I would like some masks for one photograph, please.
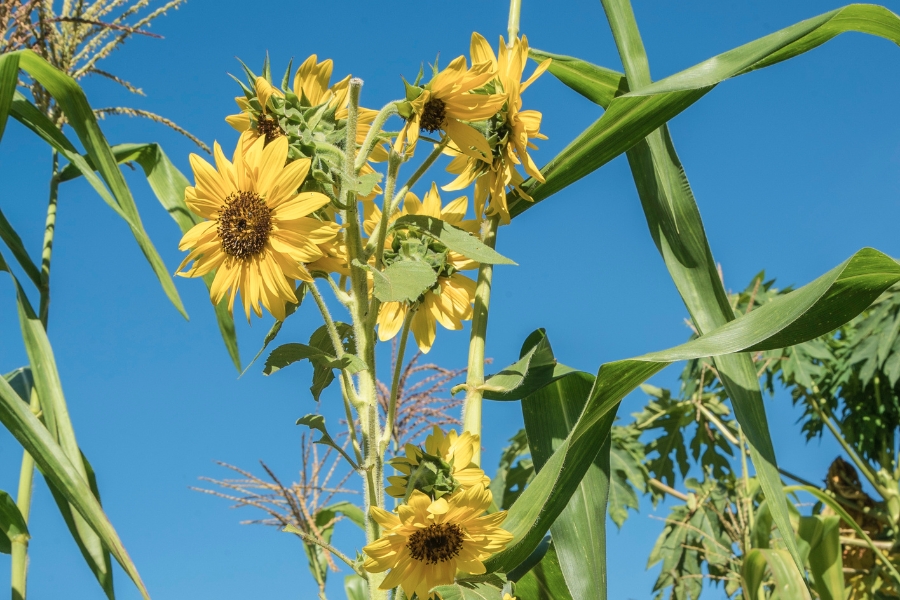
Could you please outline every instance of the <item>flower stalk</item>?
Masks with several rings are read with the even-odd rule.
[[[482,264],[479,268],[475,297],[475,302],[469,348],[466,388],[466,396],[463,411],[463,430],[480,437],[482,428],[482,409],[484,376],[485,344],[491,293],[493,266],[488,264]],[[486,228],[481,240],[490,248],[495,248],[499,216],[494,216],[482,223]],[[475,448],[473,462],[480,465],[480,445]]]
[[[397,355],[395,361],[385,426],[381,441],[380,452],[383,455],[389,443],[394,431],[394,422],[396,418],[396,410],[397,406],[400,380],[404,362],[404,358],[410,327],[415,311],[411,310],[407,312],[403,323]]]

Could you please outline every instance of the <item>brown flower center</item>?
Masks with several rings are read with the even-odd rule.
[[[432,96],[425,104],[420,119],[420,128],[431,133],[442,128],[446,116],[445,105],[444,101]]]
[[[226,200],[217,220],[218,225],[217,229],[223,249],[229,255],[239,259],[247,259],[260,253],[264,248],[268,240],[272,227],[271,211],[262,198],[257,193],[240,191],[230,194]]]
[[[418,530],[410,536],[407,545],[413,559],[430,564],[451,560],[460,554],[463,544],[463,530],[459,525],[447,523],[432,524],[425,528]]]
[[[276,120],[260,115],[257,121],[257,127],[256,127],[258,135],[265,137],[266,143],[268,143],[285,134]]]

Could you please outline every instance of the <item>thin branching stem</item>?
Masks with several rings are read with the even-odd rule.
[[[354,164],[354,167],[357,172],[364,166],[367,160],[377,143],[385,122],[391,116],[397,114],[398,110],[398,105],[401,101],[397,100],[389,103],[382,108],[377,115],[372,123]]]
[[[410,308],[405,316],[400,337],[399,345],[395,361],[390,393],[386,420],[380,446],[380,453],[384,453],[393,434],[396,415],[396,411],[399,393],[399,385],[403,368],[403,363],[410,327],[415,311]]]

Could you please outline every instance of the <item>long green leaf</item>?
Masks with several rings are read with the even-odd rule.
[[[566,581],[563,575],[554,540],[541,562],[516,582],[516,597],[531,600],[572,600],[573,597],[566,585]],[[601,598],[591,590],[586,596],[573,596],[576,598]]]
[[[103,510],[80,471],[68,458],[64,450],[53,438],[48,430],[30,411],[6,380],[2,379],[0,383],[0,420],[10,432],[34,458],[39,468],[67,500],[102,541],[103,546],[110,550],[141,591],[145,598],[149,598],[142,580]],[[90,540],[89,536],[83,536],[82,540]]]
[[[547,180],[542,185],[532,180],[524,186],[536,203],[548,197],[618,156],[685,109],[726,79],[769,66],[809,51],[842,33],[853,31],[879,36],[900,44],[900,18],[882,6],[857,4],[847,6],[801,22],[709,59],[686,70],[649,85],[637,86],[634,81],[630,82],[631,92],[608,101],[608,110],[601,118],[587,129],[541,170]],[[510,207],[511,216],[516,216],[531,207],[533,203],[517,198]],[[608,93],[602,91],[597,97],[608,98]],[[560,77],[565,83],[567,73]]]
[[[815,589],[821,600],[843,600],[845,596],[845,590],[840,535],[840,517],[835,515],[826,517],[819,515],[814,515],[809,517],[801,517],[798,531],[798,537],[808,543],[810,547],[808,558],[809,569],[815,584]]]
[[[784,550],[760,549],[751,549],[744,558],[742,568],[742,575],[744,586],[744,597],[750,600],[766,600],[767,596],[764,592],[762,586],[767,579],[765,575],[768,568],[774,578],[774,586],[770,600],[812,600],[802,577],[797,570],[792,567],[792,560],[790,554]]]
[[[187,316],[169,272],[144,229],[134,200],[82,89],[74,79],[55,68],[33,51],[27,49],[14,52],[19,58],[19,66],[48,91],[67,118],[67,122],[73,129],[114,197],[120,213],[124,215],[134,237],[170,300],[183,315]]]
[[[734,318],[709,248],[697,206],[666,126],[648,113],[638,116],[648,121],[646,137],[628,150],[627,155],[654,240],[699,330],[705,333]],[[661,82],[651,83],[648,63],[629,2],[625,0],[604,0],[604,5],[630,82],[626,85],[619,80],[617,86],[633,90],[627,96],[653,100],[643,106],[651,111],[656,101],[677,112],[698,98],[722,79],[792,57],[820,44],[841,32],[855,29],[900,41],[900,20],[886,9],[870,6],[851,6],[804,22],[720,56]],[[800,569],[801,563],[788,523],[788,507],[781,494],[774,449],[769,435],[762,398],[752,362],[748,356],[722,356],[715,362],[734,405],[735,414],[747,435],[760,483],[767,497],[772,498],[772,517],[785,538],[788,549]],[[604,118],[609,117],[616,106],[624,105],[608,91],[618,74],[572,59],[563,63],[565,81],[574,84],[576,91],[609,108]],[[638,115],[642,109],[633,103],[625,112],[634,109]],[[683,106],[677,104],[686,97],[689,101]],[[657,130],[651,131],[655,125],[663,125]]]
[[[5,261],[0,255],[0,269],[9,272],[17,293],[17,305],[20,325],[35,387],[40,401],[47,433],[66,457],[66,466],[74,470],[81,483],[85,484],[93,502],[100,508],[99,500],[89,486],[94,474],[86,464],[78,446],[67,408],[52,349],[42,323],[35,313],[22,287],[9,270]],[[62,508],[63,515],[90,568],[109,597],[113,598],[111,565],[108,553],[115,550],[109,531],[102,527],[98,529],[95,515],[84,514],[85,501],[82,497],[73,502],[70,491],[58,481],[58,475],[47,471],[45,466],[34,457],[38,465],[63,498],[72,504],[77,513]],[[123,567],[143,591],[143,585],[134,566],[124,552],[116,556],[119,561],[127,560],[128,564],[123,563]],[[58,464],[50,468],[59,468]],[[30,449],[25,447],[34,456]]]
[[[76,512],[63,494],[45,473],[45,479],[63,518],[82,555],[94,574],[105,593],[111,600],[115,598],[111,560],[109,551],[104,548],[98,536],[86,523],[81,515]],[[82,453],[79,458],[86,471],[88,484],[93,495],[100,502],[99,489],[93,469],[87,459]]]
[[[27,524],[18,507],[15,501],[7,492],[0,490],[0,552],[7,554],[11,554],[11,540],[19,538],[28,539],[29,535]]]
[[[64,396],[53,352],[43,324],[35,313],[24,291],[13,276],[17,292],[17,305],[22,337],[30,363],[31,371],[47,427],[83,480],[91,482],[93,473],[86,464],[77,443]],[[83,518],[62,503],[63,498],[56,495],[64,518],[86,561],[109,598],[114,598],[112,579],[111,561],[100,537]],[[0,264],[0,269],[9,270],[5,263]]]
[[[568,438],[560,444],[528,487],[510,509],[503,526],[515,536],[506,549],[488,560],[488,569],[506,572],[522,562],[537,545],[566,505],[606,439],[617,407],[622,398],[650,377],[675,361],[777,348],[811,339],[830,331],[864,309],[882,292],[900,279],[900,264],[876,250],[865,249],[858,252],[847,261],[803,287],[780,297],[750,313],[688,343],[666,350],[606,364],[600,367],[586,404]],[[591,377],[583,373],[573,373],[566,377]]]
[[[159,201],[179,227],[183,234],[203,220],[188,209],[184,201],[184,190],[189,184],[187,178],[175,167],[159,145],[155,143],[145,144],[120,144],[110,148],[117,163],[136,163],[142,168],[150,186]],[[215,308],[217,323],[227,350],[237,370],[241,372],[241,363],[233,318],[227,307],[227,299],[223,299]],[[60,171],[60,183],[71,180],[83,175],[82,168],[71,163]],[[209,290],[213,280],[213,274],[208,274],[202,277],[204,282]],[[83,156],[88,168],[93,168],[93,164],[89,156]]]
[[[5,380],[0,377],[0,421],[20,443],[27,452],[33,456],[40,469],[45,473],[98,534],[123,568],[133,580],[144,597],[149,600],[149,595],[135,567],[117,534],[87,484],[66,456],[61,447],[54,441],[45,427],[31,412]]]
[[[801,485],[785,486],[784,492],[788,493],[796,491],[802,491],[812,495],[825,504],[831,509],[868,544],[870,549],[879,560],[891,574],[897,584],[900,584],[900,573],[887,556],[876,546],[871,538],[834,498],[818,489],[811,486]]]
[[[6,124],[12,99],[16,89],[18,81],[19,59],[18,55],[13,53],[7,53],[5,54],[0,54],[0,139],[2,139]]]
[[[0,239],[6,244],[21,267],[28,277],[37,287],[41,287],[41,278],[40,271],[30,257],[20,237],[6,218],[1,209],[0,212]]]
[[[550,529],[559,564],[572,595],[577,598],[593,598],[605,600],[607,580],[606,567],[606,512],[609,490],[610,439],[607,434],[606,439],[565,507]],[[587,400],[593,382],[587,377],[574,376],[558,379],[522,400],[522,410],[530,448],[535,467],[538,473],[574,428]],[[541,346],[552,358],[552,351],[545,337],[541,335],[541,340],[535,347]],[[535,342],[531,336],[525,343],[525,347]],[[541,372],[539,365],[534,371]]]

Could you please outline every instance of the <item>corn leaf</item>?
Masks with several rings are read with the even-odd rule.
[[[82,89],[73,78],[55,68],[33,51],[27,49],[14,52],[19,57],[19,67],[48,91],[67,118],[67,123],[72,127],[114,198],[111,204],[105,194],[101,194],[108,204],[117,206],[116,212],[126,220],[134,237],[170,300],[183,315],[187,316],[169,272],[144,229],[136,206],[122,174]],[[39,110],[29,111],[31,124],[22,122],[30,127],[35,124],[34,112],[44,117],[41,129],[46,129],[48,120]],[[25,98],[16,92],[16,97],[20,102],[13,101],[13,116],[21,120],[16,108]],[[58,142],[60,137],[45,132],[39,134],[46,139],[51,138]],[[59,130],[50,122],[50,127]]]
[[[0,139],[2,139],[14,93],[15,93],[18,80],[19,58],[17,54],[13,53],[8,53],[4,54],[0,54]]]
[[[12,277],[17,292],[20,321],[36,389],[41,400],[46,425],[36,418],[5,378],[0,378],[0,421],[34,459],[39,469],[78,513],[76,521],[81,542],[91,549],[92,560],[91,569],[102,569],[106,563],[102,552],[111,552],[141,592],[144,598],[149,600],[149,596],[137,570],[88,483],[89,476],[74,438],[49,343],[40,321],[36,317],[18,281]],[[9,272],[8,266],[0,255],[0,269]],[[71,455],[77,456],[77,463],[70,460]]]
[[[117,163],[136,163],[142,168],[150,186],[159,201],[179,227],[183,234],[203,220],[188,209],[184,201],[184,190],[190,183],[183,174],[175,167],[159,145],[154,142],[144,144],[120,144],[110,148]],[[223,299],[215,308],[216,320],[225,346],[237,370],[242,370],[233,318],[227,307],[227,299]],[[61,170],[59,178],[62,183],[83,175],[81,168],[71,163]],[[213,274],[207,274],[202,279],[209,290],[213,280]],[[93,169],[93,164],[89,156],[83,156],[86,165]]]
[[[530,179],[524,186],[536,204],[598,168],[624,152],[695,102],[724,80],[772,65],[799,55],[815,48],[842,33],[856,31],[881,37],[900,44],[900,18],[888,9],[877,5],[855,4],[843,7],[801,22],[709,59],[679,73],[645,86],[629,85],[631,92],[612,99],[607,89],[611,84],[609,77],[591,77],[594,98],[607,102],[605,114],[581,134],[541,170],[546,181],[542,184]],[[563,83],[574,71],[583,74],[586,67],[575,69],[568,61],[561,61],[561,65],[550,71],[560,73]],[[510,205],[510,215],[516,216],[531,207],[532,203],[519,198]],[[554,56],[541,52],[535,52],[536,57]],[[585,87],[577,91],[583,93],[589,88]]]
[[[760,549],[751,549],[743,559],[742,572],[744,597],[748,600],[811,600],[810,594],[801,575],[792,565],[792,558],[786,550]],[[762,584],[769,581],[765,574],[770,571],[775,583],[771,595],[766,594]]]
[[[690,342],[662,351],[606,364],[600,367],[583,409],[567,438],[559,444],[536,477],[512,506],[503,526],[515,536],[508,547],[487,561],[488,570],[508,572],[528,557],[566,506],[606,440],[617,407],[622,398],[651,376],[675,361],[777,348],[802,342],[828,332],[863,310],[889,286],[900,280],[900,264],[876,250],[863,249],[834,269],[794,292],[783,295],[750,313]],[[566,376],[590,378],[587,374],[577,372]]]

